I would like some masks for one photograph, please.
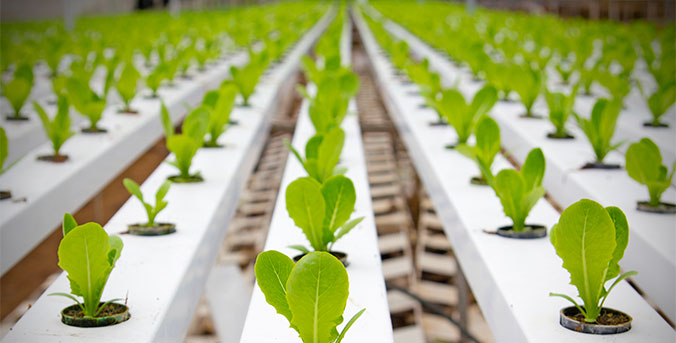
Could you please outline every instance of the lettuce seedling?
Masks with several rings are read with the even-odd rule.
[[[105,132],[106,130],[96,127],[101,118],[106,105],[106,99],[100,96],[92,90],[90,89],[89,85],[85,83],[81,80],[76,78],[69,78],[66,85],[69,100],[78,112],[89,119],[90,123],[90,127],[88,129],[84,129],[85,132]]]
[[[573,112],[573,108],[577,94],[578,88],[577,84],[573,89],[570,95],[566,96],[564,93],[554,92],[550,92],[545,88],[545,97],[549,110],[549,114],[548,118],[555,128],[553,133],[548,134],[548,137],[555,138],[573,138],[567,131],[565,126],[569,118]]]
[[[575,70],[573,64],[569,63],[560,63],[555,66],[555,67],[561,78],[563,84],[565,85],[569,84],[569,82],[570,78]]]
[[[138,82],[141,77],[140,73],[138,71],[131,62],[127,62],[124,66],[120,75],[120,76],[115,85],[118,92],[124,104],[123,112],[132,113],[136,113],[130,106],[131,102],[138,90]]]
[[[302,177],[292,182],[286,189],[286,207],[290,217],[294,220],[295,225],[302,229],[313,250],[318,251],[331,251],[334,243],[354,228],[364,217],[349,220],[355,206],[356,194],[352,180],[342,175],[337,175],[330,178],[321,184],[311,177]],[[309,250],[301,246],[292,247],[306,254]]]
[[[621,281],[638,273],[634,271],[626,272],[620,275],[620,268],[619,263],[628,244],[629,232],[627,220],[623,212],[618,207],[610,207],[604,208],[599,204],[589,199],[583,199],[568,207],[561,215],[558,223],[551,229],[550,240],[555,249],[557,254],[563,261],[563,266],[570,274],[571,282],[577,289],[584,306],[579,306],[574,299],[567,295],[550,292],[550,296],[557,296],[569,300],[584,316],[586,322],[591,323],[595,322],[599,316],[604,303],[611,290]],[[604,285],[608,280],[618,277],[607,290]]]
[[[356,94],[359,87],[359,79],[353,72],[342,67],[339,72],[333,73],[324,77],[320,84],[317,84],[317,90],[314,97],[310,96],[303,86],[297,88],[310,102],[308,111],[312,123],[317,133],[324,133],[335,127],[339,127],[347,113],[349,101]]]
[[[631,90],[630,80],[621,76],[616,76],[609,72],[605,71],[599,71],[597,75],[597,81],[604,87],[605,87],[610,94],[612,99],[622,103],[624,99],[629,93]]]
[[[491,170],[492,165],[496,156],[500,152],[501,146],[500,129],[496,121],[489,116],[485,116],[478,121],[474,132],[476,140],[476,145],[472,147],[466,144],[458,145],[456,148],[459,152],[476,162],[481,172],[481,178],[473,178],[474,182],[481,184],[494,185],[494,176]]]
[[[286,140],[285,144],[303,166],[307,173],[311,177],[321,184],[331,177],[345,172],[345,170],[336,167],[343,149],[345,136],[344,132],[340,127],[336,127],[324,134],[319,133],[308,140],[305,147],[305,154],[307,158],[303,159],[297,150]]]
[[[199,173],[190,175],[190,169],[193,158],[201,146],[202,148],[204,136],[207,132],[209,123],[209,109],[205,106],[201,106],[192,111],[185,119],[182,125],[182,134],[176,134],[174,133],[169,114],[164,104],[162,104],[161,117],[166,136],[166,143],[167,149],[175,154],[175,160],[168,163],[176,167],[179,171],[179,175],[170,177],[170,180],[176,182],[198,182],[203,180]]]
[[[237,92],[237,88],[231,84],[226,84],[213,94],[217,95],[210,100],[206,94],[202,104],[210,107],[210,114],[208,130],[209,140],[204,143],[204,147],[219,147],[217,140],[226,130],[227,126],[230,121],[230,115],[235,103]]]
[[[68,157],[60,155],[60,149],[67,140],[75,134],[71,129],[71,119],[69,113],[69,104],[67,98],[64,96],[59,96],[57,113],[51,121],[46,112],[38,102],[34,101],[33,106],[41,120],[43,127],[48,138],[51,142],[54,153],[53,156],[48,156],[54,160],[64,160]]]
[[[644,124],[645,126],[662,127],[668,127],[668,124],[662,123],[660,119],[676,101],[676,81],[672,81],[658,87],[658,88],[653,94],[648,97],[645,93],[643,88],[639,82],[639,89],[648,106],[653,118],[653,120]]]
[[[158,90],[162,82],[166,77],[167,70],[167,66],[165,63],[161,63],[156,66],[154,70],[146,76],[145,81],[146,86],[151,90],[151,98],[158,98]]]
[[[27,63],[22,63],[16,69],[13,80],[3,86],[3,94],[8,100],[14,112],[13,115],[6,117],[11,120],[27,120],[28,118],[20,114],[20,112],[24,105],[31,91],[34,81],[34,77],[31,64]]]
[[[662,194],[670,187],[676,170],[676,162],[673,164],[671,173],[669,173],[668,168],[662,164],[662,157],[659,149],[655,143],[648,138],[642,138],[639,142],[631,144],[626,152],[626,168],[629,176],[641,184],[647,186],[650,198],[649,205],[652,207],[659,207]]]
[[[349,292],[349,279],[346,269],[340,261],[330,254],[325,252],[313,252],[308,254],[295,263],[292,259],[277,251],[269,250],[258,255],[255,265],[255,274],[257,282],[267,301],[277,312],[285,317],[304,343],[340,343],[349,329],[364,312],[365,308],[358,312],[347,322],[342,331],[338,333],[337,326],[342,322]]]
[[[102,304],[100,302],[103,291],[111,272],[120,256],[123,246],[122,240],[117,236],[109,236],[103,228],[97,223],[91,222],[82,225],[78,225],[72,215],[65,213],[63,223],[63,238],[58,247],[59,266],[68,273],[68,278],[70,282],[71,293],[55,293],[49,294],[67,297],[75,301],[81,309],[84,317],[96,317],[109,303],[122,299],[114,299]],[[82,297],[83,301],[79,301],[76,297]]]
[[[409,47],[407,42],[403,41],[399,41],[391,45],[390,53],[392,57],[392,62],[395,67],[399,70],[406,70],[406,65],[410,62],[409,57]]]
[[[591,119],[586,119],[581,117],[574,113],[578,123],[585,134],[593,149],[595,154],[597,163],[602,163],[606,155],[610,152],[620,147],[623,143],[612,144],[611,141],[622,106],[621,102],[616,100],[612,101],[605,99],[598,99],[592,110]]]
[[[463,95],[457,89],[448,89],[443,91],[440,106],[441,112],[449,124],[453,126],[457,134],[458,138],[457,144],[465,144],[469,138],[473,130],[476,123],[482,116],[487,115],[498,99],[497,90],[492,86],[486,85],[476,93],[471,103],[467,104]],[[448,147],[455,147],[453,145]]]
[[[138,184],[129,178],[124,178],[123,183],[128,192],[133,195],[141,202],[145,209],[148,217],[148,222],[144,224],[147,227],[153,227],[156,225],[155,220],[156,217],[161,211],[165,209],[168,204],[164,199],[170,188],[172,182],[165,181],[160,187],[156,193],[155,198],[155,207],[144,201],[144,197]]]
[[[103,92],[102,97],[106,98],[110,90],[115,82],[115,75],[120,59],[119,55],[115,55],[109,59],[107,59],[105,65],[107,70],[104,82],[104,88]]]
[[[492,186],[496,194],[500,199],[505,215],[513,220],[513,231],[518,232],[524,232],[526,229],[525,221],[530,211],[540,198],[545,195],[545,190],[542,185],[545,169],[545,159],[540,147],[530,151],[520,171],[509,169],[502,170],[498,173]]]
[[[543,77],[539,71],[527,67],[521,69],[518,82],[514,82],[513,89],[519,94],[521,101],[525,107],[526,112],[523,117],[533,118],[537,117],[532,112],[532,108],[541,90],[543,83]]]
[[[263,73],[268,60],[268,54],[264,51],[256,55],[251,49],[249,52],[249,62],[246,66],[239,68],[235,66],[231,66],[230,70],[232,81],[237,87],[243,99],[243,106],[249,106],[249,98],[254,92],[259,79]]]

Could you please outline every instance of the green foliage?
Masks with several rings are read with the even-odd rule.
[[[243,99],[243,106],[249,106],[249,98],[254,92],[259,79],[265,70],[268,62],[268,56],[266,51],[255,53],[251,50],[249,50],[249,62],[246,66],[239,68],[235,66],[231,66],[230,71],[232,82],[237,88]]]
[[[335,127],[324,134],[318,133],[306,142],[305,153],[306,157],[304,160],[297,150],[292,147],[289,142],[284,142],[303,166],[309,176],[313,178],[321,184],[332,176],[340,174],[340,170],[336,166],[340,158],[344,143],[345,135],[343,130],[339,127]]]
[[[90,129],[93,131],[101,131],[101,129],[96,126],[102,117],[106,104],[106,99],[100,96],[92,90],[90,89],[89,85],[85,83],[81,80],[76,78],[69,78],[66,85],[68,95],[68,99],[78,112],[89,119],[90,123]]]
[[[540,92],[543,85],[543,79],[542,75],[539,71],[526,67],[519,71],[519,75],[518,81],[513,83],[513,88],[519,95],[522,102],[526,109],[525,117],[533,117],[532,108]]]
[[[341,68],[340,70],[330,76],[324,77],[317,87],[316,95],[312,98],[302,86],[298,87],[299,91],[310,100],[309,109],[309,116],[317,133],[325,133],[335,127],[339,127],[347,113],[349,101],[356,94],[359,87],[359,80],[356,74],[345,68]]]
[[[68,297],[76,301],[82,310],[85,317],[96,317],[104,306],[99,306],[102,293],[112,270],[121,253],[123,246],[122,240],[116,236],[109,236],[99,224],[92,222],[78,226],[73,217],[66,212],[63,223],[63,232],[64,236],[59,245],[58,251],[59,261],[58,265],[67,272],[72,295],[61,293],[54,293],[49,295],[59,295]],[[82,297],[83,303],[79,302],[75,297]]]
[[[545,97],[549,110],[549,114],[548,118],[555,128],[554,137],[563,138],[567,137],[569,135],[565,127],[568,120],[573,112],[573,108],[577,94],[578,86],[576,85],[573,89],[570,95],[566,96],[564,93],[554,92],[550,92],[545,88]]]
[[[653,117],[651,124],[653,126],[660,126],[667,125],[660,122],[660,119],[676,101],[676,81],[671,81],[659,86],[655,92],[648,97],[639,83],[639,88],[650,110]]]
[[[155,198],[155,207],[144,201],[144,197],[138,184],[129,178],[123,179],[123,183],[128,192],[133,195],[142,203],[147,213],[148,221],[145,225],[148,227],[155,227],[155,218],[161,211],[165,209],[168,204],[164,199],[172,183],[166,180],[160,187],[156,193]]]
[[[116,89],[123,101],[124,105],[123,111],[129,112],[131,111],[130,104],[132,100],[136,94],[138,90],[138,82],[141,77],[140,73],[138,71],[131,62],[126,62],[123,68],[119,78],[116,84]]]
[[[513,231],[522,233],[525,229],[525,221],[530,211],[540,198],[545,195],[545,190],[542,186],[542,182],[545,170],[545,159],[541,149],[537,148],[530,151],[520,171],[509,169],[501,170],[497,175],[493,187],[502,204],[505,215],[513,220]]]
[[[161,85],[162,81],[166,79],[167,74],[168,70],[168,67],[166,63],[161,63],[157,65],[153,71],[146,76],[145,81],[146,86],[151,90],[151,97],[155,98],[158,97],[158,90]]]
[[[2,175],[6,170],[4,167],[4,163],[6,160],[8,156],[8,139],[5,131],[3,127],[0,127],[0,175]]]
[[[35,101],[33,102],[33,106],[40,118],[47,137],[51,141],[54,154],[54,156],[59,156],[59,152],[62,145],[71,137],[75,134],[71,129],[71,121],[69,113],[69,106],[68,99],[64,96],[58,96],[58,108],[53,120],[50,120],[45,110]]]
[[[182,125],[182,134],[174,134],[170,118],[165,106],[162,103],[161,117],[166,136],[166,143],[167,149],[175,154],[175,161],[168,162],[180,171],[179,177],[183,179],[188,179],[193,175],[190,175],[190,169],[193,158],[199,149],[203,144],[203,140],[209,126],[210,112],[207,106],[201,106],[192,111],[185,119]]]
[[[626,78],[619,75],[614,75],[607,71],[599,71],[596,78],[599,83],[604,87],[605,87],[610,94],[613,100],[622,103],[624,99],[629,93],[631,90],[630,80]]]
[[[285,317],[304,343],[340,343],[351,326],[363,313],[365,308],[358,312],[349,320],[340,333],[336,330],[338,325],[343,322],[343,313],[345,309],[349,292],[349,281],[347,272],[341,262],[333,256],[325,252],[311,252],[295,263],[287,256],[279,252],[272,250],[258,254],[255,265],[255,273],[258,284],[265,297],[267,302],[275,308],[277,312]]]
[[[364,218],[362,217],[348,221],[354,209],[356,198],[356,194],[352,180],[339,174],[330,178],[321,184],[314,179],[309,177],[300,178],[291,183],[286,190],[286,208],[297,227],[301,228],[306,237],[315,251],[330,251],[334,243],[358,224]]]
[[[33,85],[34,79],[32,68],[32,65],[28,63],[22,63],[17,68],[14,74],[14,78],[8,83],[3,85],[3,94],[9,101],[14,112],[12,118],[22,118],[20,112],[24,105],[31,91]]]
[[[596,202],[587,199],[583,199],[570,206],[562,213],[558,223],[552,229],[550,233],[550,239],[558,255],[563,261],[563,266],[571,275],[571,284],[577,288],[579,297],[583,300],[584,307],[579,306],[570,296],[550,292],[550,296],[560,296],[570,301],[585,315],[585,321],[591,323],[595,322],[599,315],[605,301],[612,288],[624,279],[637,273],[633,271],[620,275],[620,268],[619,263],[628,244],[629,232],[627,220],[623,212],[618,207],[610,207],[604,208]],[[618,277],[607,290],[604,285],[608,280]]]
[[[226,131],[227,126],[230,121],[230,115],[235,103],[237,92],[237,88],[231,84],[225,84],[218,90],[213,93],[210,99],[206,94],[202,104],[210,108],[209,124],[208,129],[209,139],[204,145],[210,147],[215,147],[219,146],[217,142],[218,138]]]
[[[392,62],[395,67],[400,70],[405,70],[406,66],[409,62],[409,50],[408,43],[404,41],[398,41],[392,45],[389,51],[392,57]]]
[[[485,86],[476,93],[471,103],[467,104],[463,95],[457,89],[448,89],[443,91],[440,106],[441,112],[449,124],[453,126],[458,136],[458,144],[462,144],[466,143],[472,132],[477,121],[489,112],[498,99],[497,91],[492,85]]]
[[[494,185],[495,180],[491,170],[491,167],[496,156],[500,151],[501,148],[500,129],[497,123],[490,116],[485,116],[478,121],[474,132],[476,140],[476,145],[472,147],[466,144],[462,144],[456,147],[459,152],[475,161],[480,169],[483,178],[488,185]]]
[[[596,157],[597,162],[602,163],[604,158],[610,152],[620,147],[622,143],[612,144],[611,141],[622,106],[621,102],[617,101],[610,101],[606,99],[599,99],[594,105],[590,119],[586,119],[579,116],[575,115],[579,125],[585,134],[593,149]]]
[[[656,207],[659,206],[661,196],[671,185],[676,168],[676,162],[673,164],[671,173],[669,173],[668,168],[662,164],[662,157],[659,149],[655,143],[648,138],[642,138],[639,142],[631,144],[626,152],[626,168],[629,176],[641,184],[647,186],[650,197],[649,205]]]

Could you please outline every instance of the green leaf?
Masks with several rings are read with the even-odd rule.
[[[66,233],[58,248],[59,266],[68,273],[72,294],[83,298],[85,316],[93,317],[98,308],[103,290],[114,265],[115,258],[110,262],[109,253],[111,251],[110,238],[100,225],[93,223],[89,223],[75,227]],[[120,257],[117,249],[121,250],[121,242],[120,238],[112,240],[117,247],[113,248],[115,257]]]
[[[163,101],[161,103],[160,116],[164,132],[167,139],[172,136],[174,135],[174,129],[168,110]]]
[[[123,183],[128,192],[133,195],[137,198],[143,203],[145,203],[143,197],[143,195],[138,184],[131,179],[127,178],[125,178],[124,180],[123,178]]]
[[[623,258],[624,252],[628,245],[629,235],[629,226],[625,215],[618,207],[607,207],[606,210],[610,216],[615,228],[615,238],[616,246],[611,259],[605,281],[607,281],[618,276],[620,271],[619,261]]]
[[[343,329],[340,334],[335,343],[340,343],[344,337],[347,332],[356,321],[366,310],[365,308],[356,313],[349,321],[348,321]]]
[[[659,205],[661,196],[670,186],[672,176],[667,175],[668,171],[666,166],[662,165],[662,157],[659,149],[655,143],[648,138],[643,138],[639,142],[631,144],[627,150],[625,155],[626,161],[626,168],[629,176],[641,184],[647,185],[650,196],[650,204],[654,206]]]
[[[326,236],[331,233],[323,227],[326,211],[326,206],[324,198],[320,189],[320,184],[312,178],[304,177],[294,181],[286,188],[286,207],[290,217],[294,220],[295,225],[303,230],[304,233],[314,250],[326,250]]]
[[[536,187],[541,186],[544,175],[545,169],[545,158],[543,153],[540,148],[535,148],[529,152],[525,161],[522,167],[521,174],[523,176],[525,191],[528,192]]]
[[[344,131],[338,127],[335,127],[326,134],[319,147],[317,153],[317,160],[320,176],[320,182],[324,182],[328,178],[333,175],[334,169],[340,158],[344,143],[345,137]],[[310,158],[308,154],[305,158]]]
[[[346,223],[336,232],[334,242],[339,240],[342,237],[348,233],[361,222],[364,218],[365,217],[359,217],[349,221]]]
[[[171,182],[167,181],[165,181],[160,187],[157,192],[155,197],[156,199],[156,205],[163,201],[164,198],[168,192],[171,186]]]
[[[290,274],[287,284],[287,299],[289,308],[293,314],[291,325],[297,329],[302,340],[306,343],[323,343],[330,342],[330,338],[337,325],[342,321],[342,315],[347,301],[349,284],[348,276],[345,268],[340,261],[328,253],[324,252],[312,252],[301,259]]]
[[[5,171],[4,168],[4,163],[6,160],[8,156],[8,139],[5,131],[3,127],[0,127],[0,175]]]
[[[570,206],[562,213],[558,223],[551,233],[553,243],[557,253],[563,261],[563,267],[571,274],[571,284],[576,287],[584,303],[584,307],[587,312],[586,321],[591,322],[595,321],[600,312],[599,302],[605,291],[603,286],[609,271],[609,264],[613,259],[614,253],[617,246],[615,239],[616,235],[615,226],[609,212],[597,203],[587,199],[583,199]]]
[[[65,212],[62,226],[62,230],[63,236],[65,236],[73,229],[78,226],[78,225],[74,218],[71,214]]]
[[[276,251],[272,250],[260,253],[257,258],[255,264],[255,274],[258,285],[263,293],[267,302],[275,308],[278,313],[286,317],[290,323],[293,316],[287,302],[287,282],[295,264],[288,256]]]
[[[302,254],[306,254],[310,252],[305,246],[299,245],[291,245],[287,247],[298,251],[302,253]]]
[[[323,226],[332,233],[323,239],[326,245],[333,240],[333,233],[349,219],[351,214],[354,210],[356,199],[356,192],[352,181],[348,178],[341,175],[330,177],[321,187],[321,191],[326,205],[326,213]]]
[[[131,61],[125,63],[119,78],[116,84],[116,88],[120,96],[125,104],[126,109],[129,109],[129,104],[136,94],[138,89],[138,82],[141,76],[137,69],[136,69]]]

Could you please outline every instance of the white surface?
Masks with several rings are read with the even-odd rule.
[[[578,170],[585,163],[594,160],[592,149],[581,129],[569,124],[569,131],[576,136],[576,140],[554,140],[546,138],[546,134],[552,131],[552,125],[547,119],[539,120],[518,118],[525,111],[519,102],[508,103],[497,102],[491,113],[501,126],[502,145],[519,163],[523,163],[529,151],[539,146],[546,156],[547,164],[544,185],[550,195],[564,208],[583,198],[593,199],[605,206],[617,206],[625,212],[631,228],[629,245],[623,260],[623,267],[627,270],[636,270],[640,273],[633,278],[641,288],[672,320],[676,318],[676,231],[676,216],[643,212],[636,210],[636,202],[649,199],[647,188],[630,178],[624,169],[611,171],[595,170]],[[420,56],[429,58],[431,67],[437,70],[445,81],[450,82],[462,78],[458,88],[467,95],[472,96],[480,86],[419,39],[390,21],[388,28],[398,36],[406,41]],[[628,121],[634,121],[635,130],[617,132],[625,134],[634,134],[630,137],[620,135],[612,141],[626,139],[632,143],[643,137],[635,135],[648,130],[652,133],[661,133],[663,146],[675,147],[673,143],[665,142],[667,138],[674,139],[675,125],[668,129],[659,130],[643,128],[641,116],[631,112],[620,115]],[[606,158],[606,162],[624,164],[624,156],[619,152],[611,152]],[[676,203],[676,192],[673,187],[663,193],[662,201]],[[588,107],[583,113],[589,113],[591,109],[590,98],[578,97],[578,102],[582,99],[581,107]],[[547,106],[541,106],[536,113],[547,114]],[[665,157],[666,165],[670,167],[669,157]]]
[[[158,216],[158,220],[176,223],[177,233],[161,237],[121,236],[125,245],[120,259],[111,275],[103,295],[103,299],[129,296],[131,319],[115,326],[93,329],[82,329],[60,324],[59,311],[72,303],[66,298],[45,296],[53,292],[68,292],[69,288],[65,272],[55,281],[22,318],[3,341],[12,342],[175,342],[183,339],[196,305],[229,222],[237,206],[238,194],[257,158],[269,126],[269,119],[276,109],[280,87],[293,87],[292,73],[297,70],[300,56],[308,50],[311,44],[328,23],[330,12],[296,46],[285,62],[276,68],[266,83],[259,84],[251,100],[253,106],[249,108],[236,107],[233,112],[240,124],[229,129],[219,140],[225,149],[200,149],[193,161],[193,171],[201,171],[206,182],[195,184],[173,184],[167,196],[168,208]],[[105,227],[109,233],[125,232],[127,224],[143,220],[145,212],[136,199],[130,199],[113,217]],[[142,185],[142,191],[146,194],[153,193],[168,176],[177,173],[173,166],[162,163]]]
[[[606,305],[626,312],[634,318],[631,331],[618,335],[598,336],[575,333],[560,326],[558,322],[559,309],[570,305],[564,299],[548,297],[549,291],[576,295],[576,289],[569,284],[569,276],[548,239],[526,240],[508,239],[484,233],[483,229],[492,230],[512,222],[504,216],[499,200],[490,188],[468,184],[470,177],[479,174],[475,163],[454,151],[445,149],[444,145],[456,138],[450,127],[432,127],[427,124],[437,116],[432,110],[419,109],[418,105],[422,100],[419,96],[407,95],[407,91],[391,73],[392,68],[388,61],[378,52],[375,40],[363,21],[358,19],[357,24],[367,51],[373,63],[385,102],[408,148],[423,182],[435,206],[472,290],[495,337],[504,342],[673,342],[676,336],[670,326],[625,282],[620,283],[609,296]],[[527,222],[551,227],[558,219],[558,213],[542,199],[532,210]],[[510,165],[499,155],[494,170]]]
[[[133,106],[139,111],[138,115],[118,114],[116,106],[107,108],[99,126],[108,130],[106,134],[85,134],[79,132],[64,144],[60,153],[70,156],[66,163],[57,164],[36,160],[37,156],[52,153],[51,143],[45,143],[31,151],[13,167],[0,177],[0,188],[12,190],[13,199],[26,198],[26,202],[15,202],[8,200],[0,201],[0,276],[6,272],[27,253],[41,242],[61,222],[64,212],[72,212],[77,210],[157,141],[163,134],[159,113],[160,100],[139,99]],[[160,96],[164,100],[175,124],[180,122],[186,112],[186,106],[194,106],[200,102],[205,91],[219,86],[221,81],[228,75],[230,66],[246,62],[246,53],[240,53],[235,57],[229,59],[189,82],[178,83],[177,87],[160,90]]]
[[[218,338],[220,343],[239,343],[251,294],[250,282],[243,278],[239,265],[235,263],[226,265],[215,265],[211,271],[206,284],[206,290],[205,294],[209,305],[210,312]]]
[[[393,335],[377,240],[377,233],[374,219],[361,137],[361,132],[356,114],[356,104],[352,101],[349,106],[349,111],[342,125],[345,135],[345,144],[342,152],[340,165],[348,168],[346,175],[353,181],[356,191],[356,205],[352,218],[364,216],[364,220],[349,233],[336,243],[335,250],[344,252],[348,254],[349,295],[344,313],[345,322],[338,327],[339,333],[349,318],[365,307],[366,310],[350,329],[342,342],[374,342],[382,343],[393,342]],[[288,320],[267,303],[260,289],[256,283],[253,293],[241,342],[246,343],[300,342],[297,332],[289,327]],[[296,227],[286,209],[284,194],[288,185],[296,179],[307,175],[302,166],[293,155],[289,154],[277,201],[271,222],[268,236],[264,250],[277,250],[292,257],[299,253],[286,247],[293,244],[307,245],[307,240],[301,229]],[[291,145],[302,151],[307,141],[315,132],[308,115],[309,103],[306,99],[302,105]]]

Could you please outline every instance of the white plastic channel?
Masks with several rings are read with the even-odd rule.
[[[519,102],[510,103],[498,102],[492,110],[493,117],[500,123],[503,147],[520,163],[524,162],[529,151],[539,146],[547,158],[547,169],[544,180],[545,187],[554,200],[564,208],[583,198],[593,199],[605,206],[617,206],[626,213],[630,227],[630,242],[623,260],[623,267],[627,270],[636,270],[640,273],[632,278],[647,295],[654,300],[669,318],[676,319],[676,236],[676,219],[675,215],[648,213],[636,210],[636,202],[648,200],[647,188],[630,178],[624,169],[608,171],[600,170],[579,170],[585,163],[595,159],[591,147],[580,129],[571,125],[568,130],[575,136],[575,140],[553,140],[545,137],[552,129],[548,120],[524,119],[518,117],[525,111]],[[432,67],[448,82],[460,79],[459,90],[471,97],[481,86],[418,38],[390,20],[386,26],[396,36],[407,41],[409,45],[419,56],[428,58]],[[618,152],[611,152],[606,158],[608,163],[618,163],[624,166],[624,156]],[[676,203],[676,192],[672,186],[663,195],[663,201]],[[621,117],[639,118],[634,115],[625,112]],[[643,136],[632,136],[629,142],[638,141]],[[538,113],[547,113],[546,105]]]
[[[450,127],[431,127],[428,123],[436,118],[434,111],[418,108],[423,99],[416,95],[411,95],[392,73],[392,67],[383,55],[378,52],[377,44],[360,15],[355,12],[359,29],[368,54],[374,66],[385,103],[410,152],[420,176],[440,216],[446,233],[462,266],[472,290],[495,337],[506,342],[600,342],[673,341],[676,337],[672,329],[627,282],[620,282],[609,296],[605,306],[619,309],[634,317],[631,331],[619,335],[599,336],[577,333],[559,326],[559,310],[570,305],[564,299],[548,297],[549,291],[576,295],[576,289],[569,284],[569,274],[561,267],[562,263],[548,239],[524,240],[507,239],[483,232],[511,223],[504,215],[499,200],[490,188],[469,184],[469,178],[479,173],[475,164],[455,151],[445,149],[444,145],[456,138]],[[541,200],[532,210],[527,222],[551,227],[558,219],[558,213],[548,202]],[[502,157],[497,156],[495,169],[510,166]]]
[[[297,70],[300,58],[325,28],[333,15],[330,10],[303,38],[284,62],[276,67],[266,83],[259,84],[251,100],[252,106],[248,108],[236,107],[233,112],[240,124],[229,129],[218,142],[225,145],[225,149],[201,149],[193,161],[193,170],[201,172],[205,179],[203,184],[173,184],[167,196],[168,206],[158,220],[176,223],[178,232],[167,236],[149,237],[121,235],[125,246],[103,294],[103,299],[127,297],[132,319],[118,325],[94,329],[85,329],[67,326],[60,322],[59,314],[61,309],[71,304],[70,300],[60,297],[48,297],[49,293],[70,291],[65,272],[54,282],[8,334],[2,342],[175,342],[182,341],[227,227],[236,209],[239,193],[262,148],[270,123],[270,118],[276,109],[281,87],[293,87],[293,73]],[[137,200],[130,198],[104,228],[110,233],[116,234],[126,231],[126,225],[143,220],[145,213]],[[155,170],[142,186],[144,194],[152,194],[168,176],[176,173],[174,166],[163,164]]]
[[[355,186],[357,197],[353,218],[364,216],[364,220],[346,236],[336,243],[335,249],[347,253],[349,264],[347,268],[350,283],[348,300],[344,314],[346,320],[363,308],[367,309],[349,330],[342,342],[373,342],[384,343],[393,342],[393,335],[379,250],[362,142],[355,101],[350,101],[348,114],[342,126],[346,136],[340,165],[348,168],[346,175],[352,180]],[[300,341],[297,332],[290,328],[286,318],[276,313],[275,309],[267,303],[257,283],[254,289],[241,339],[242,343],[276,342],[295,343]],[[278,250],[293,258],[298,252],[287,247],[293,244],[304,244],[306,239],[302,232],[288,215],[285,203],[285,190],[292,181],[307,174],[301,165],[294,156],[289,155],[275,209],[271,222],[265,250]],[[302,150],[306,141],[315,134],[308,112],[309,102],[305,100],[301,108],[292,143],[294,147]],[[341,50],[343,62],[350,62],[345,50]],[[345,34],[348,30],[343,30],[342,42],[347,40]],[[341,45],[351,50],[351,44]]]

